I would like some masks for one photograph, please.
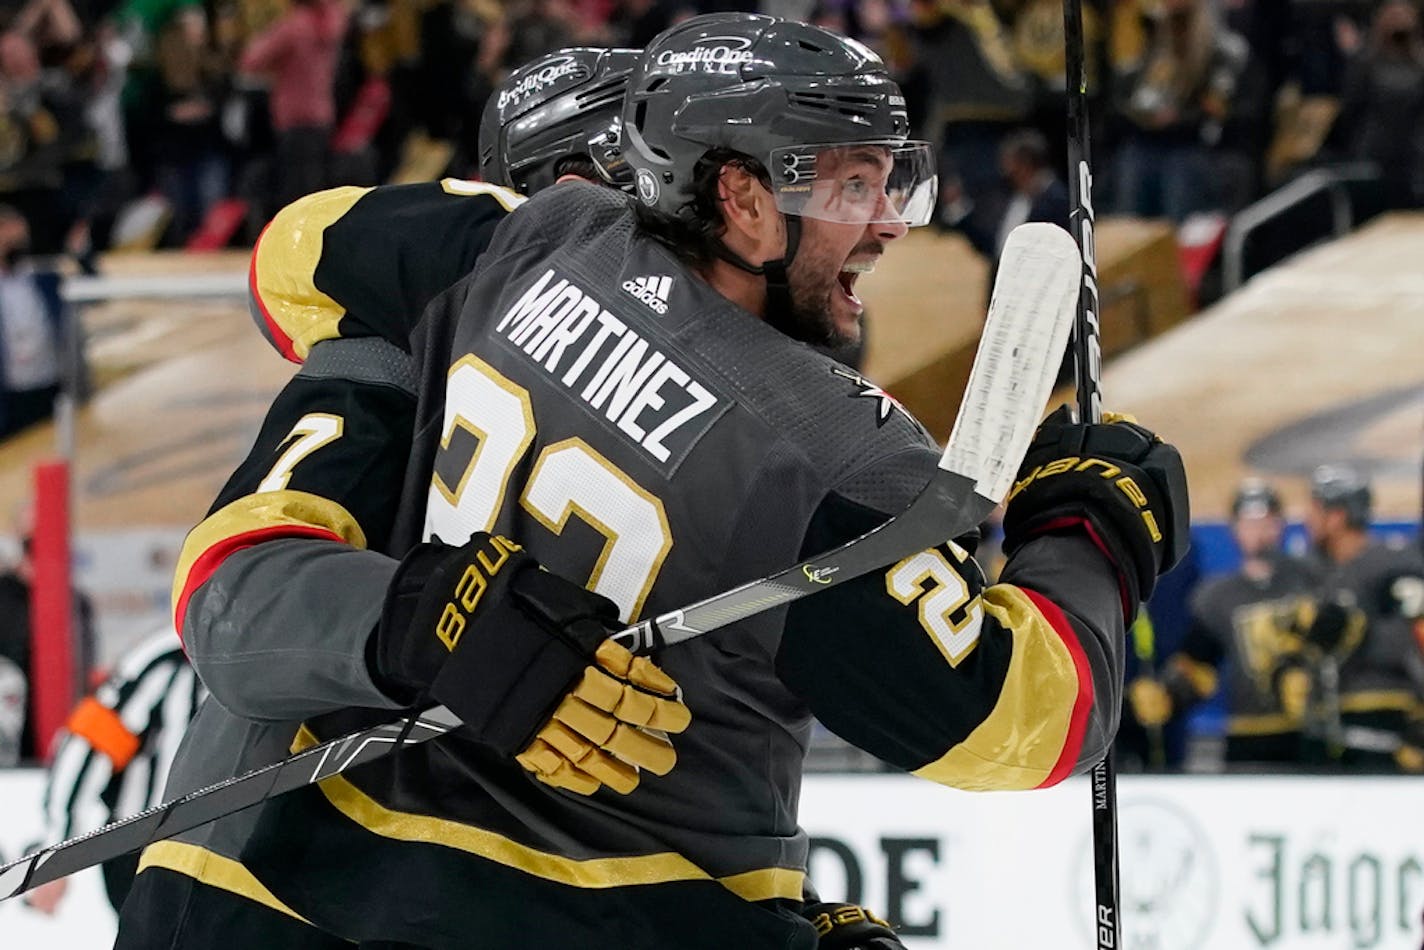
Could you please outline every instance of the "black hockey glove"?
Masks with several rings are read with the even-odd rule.
[[[414,703],[425,697],[449,707],[477,740],[518,761],[546,783],[588,794],[604,783],[624,794],[636,786],[640,767],[665,775],[677,758],[664,733],[682,732],[691,720],[674,681],[645,658],[636,658],[607,638],[619,619],[612,601],[541,569],[537,561],[508,539],[478,533],[462,548],[436,543],[420,545],[404,558],[387,592],[381,620],[369,644],[368,663],[378,684],[399,702]]]
[[[1362,641],[1366,620],[1364,615],[1357,607],[1335,600],[1326,600],[1317,604],[1307,601],[1297,617],[1302,625],[1295,631],[1305,643],[1326,653],[1350,653]]]
[[[867,909],[858,905],[842,903],[812,903],[804,906],[800,914],[812,923],[818,936],[817,950],[901,950],[905,947],[889,924]]]
[[[1004,551],[1009,557],[1024,543],[1041,535],[1067,531],[1085,531],[1118,570],[1125,614],[1130,623],[1139,604],[1150,598],[1157,577],[1179,563],[1189,544],[1189,508],[1186,477],[1178,450],[1128,417],[1106,414],[1101,424],[1072,423],[1067,407],[1060,407],[1043,422],[1029,447],[1008,501],[1004,519]]]

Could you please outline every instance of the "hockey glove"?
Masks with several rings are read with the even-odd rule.
[[[889,924],[866,908],[854,904],[838,903],[812,903],[804,906],[800,914],[812,923],[818,936],[817,950],[903,950],[904,946]]]
[[[513,756],[545,782],[589,795],[603,783],[625,794],[636,786],[640,767],[664,775],[677,760],[665,733],[680,733],[691,721],[673,680],[645,658],[636,658],[606,638],[619,622],[614,602],[546,571],[514,542],[480,532],[461,548],[435,543],[420,545],[403,560],[389,588],[381,619],[369,646],[369,664],[376,681],[397,701],[413,704],[424,696],[446,706],[464,722],[466,733],[507,756]]]
[[[1145,727],[1159,727],[1168,722],[1172,715],[1174,706],[1168,691],[1159,680],[1147,677],[1138,677],[1127,685],[1127,696],[1137,721]]]
[[[1300,641],[1303,648],[1317,657],[1321,654],[1334,654],[1338,657],[1351,653],[1363,640],[1366,618],[1358,608],[1340,598],[1317,601],[1303,596],[1286,607],[1284,621],[1280,626]]]
[[[1072,423],[1066,406],[1047,417],[1032,440],[1009,497],[1004,519],[1004,551],[1009,557],[1023,544],[1041,535],[1069,531],[1085,531],[1118,571],[1125,618],[1130,622],[1138,605],[1150,597],[1157,577],[1179,563],[1189,545],[1189,508],[1185,473],[1178,450],[1129,418],[1106,413],[1102,424]]]

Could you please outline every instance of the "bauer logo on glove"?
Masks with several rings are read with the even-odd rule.
[[[1139,604],[1149,598],[1158,577],[1179,563],[1189,545],[1189,509],[1185,471],[1178,450],[1126,415],[1104,413],[1104,422],[1093,424],[1074,423],[1066,406],[1059,408],[1043,422],[1028,449],[1006,507],[1004,519],[1004,551],[1009,555],[1039,535],[1072,531],[1084,531],[1118,571],[1125,617],[1133,617]]]
[[[615,603],[545,570],[519,544],[481,532],[459,548],[436,542],[419,546],[405,558],[390,585],[382,617],[372,640],[370,664],[374,678],[391,697],[412,706],[430,700],[447,706],[464,723],[463,733],[517,761],[546,784],[588,795],[605,785],[625,794],[637,786],[641,769],[666,775],[677,759],[667,734],[686,730],[691,718],[673,679],[646,658],[636,657],[607,638],[620,627]]]
[[[475,560],[465,566],[465,570],[456,584],[453,596],[446,604],[436,625],[436,635],[450,652],[455,649],[467,624],[467,616],[476,609],[492,578],[507,564],[511,553],[522,550],[520,546],[500,536],[491,536],[488,550],[475,552]]]

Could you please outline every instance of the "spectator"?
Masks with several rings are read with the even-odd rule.
[[[171,206],[172,218],[164,242],[180,247],[199,226],[207,209],[227,193],[228,170],[221,137],[219,111],[226,83],[225,62],[211,49],[207,17],[202,7],[188,6],[177,9],[160,32],[157,46],[157,62],[161,85],[162,114],[158,133],[161,143],[157,171],[159,187]]]
[[[1225,760],[1231,765],[1284,767],[1298,764],[1301,757],[1301,704],[1291,696],[1283,697],[1277,671],[1283,657],[1298,655],[1302,645],[1290,622],[1313,588],[1313,575],[1303,562],[1286,556],[1281,546],[1285,528],[1280,497],[1272,486],[1253,478],[1238,487],[1231,504],[1231,533],[1243,560],[1237,572],[1211,580],[1199,587],[1190,599],[1191,624],[1181,651],[1171,656],[1154,677],[1139,677],[1130,682],[1126,693],[1132,716],[1146,727],[1158,729],[1213,695],[1223,676],[1227,708]]]
[[[7,660],[21,672],[24,683],[32,681],[30,604],[33,567],[31,556],[31,540],[34,514],[27,503],[17,509],[15,519],[16,534],[20,543],[20,557],[10,569],[0,574],[0,660]],[[76,668],[76,683],[83,683],[93,665],[94,641],[91,604],[86,596],[75,589],[72,614]],[[38,750],[31,717],[26,713],[20,739],[20,759],[27,760],[37,758],[42,750]],[[0,688],[0,737],[7,732],[4,723],[7,709],[12,713],[15,690]],[[29,701],[33,705],[34,691],[29,690]]]
[[[983,201],[981,208],[960,191],[951,193],[949,203],[941,217],[942,222],[961,231],[977,251],[991,263],[986,293],[991,292],[1003,247],[1012,229],[1026,222],[1048,222],[1069,228],[1070,199],[1067,189],[1054,173],[1050,164],[1050,150],[1045,137],[1035,130],[1022,129],[1005,138],[999,150],[998,165],[1003,181],[1003,193]]]
[[[343,0],[294,0],[290,10],[252,40],[240,56],[239,67],[243,72],[265,75],[271,82],[270,109],[275,141],[277,178],[274,210],[299,197],[326,187],[328,180],[329,143],[336,117],[334,87],[338,58],[348,23],[348,10]]]
[[[0,439],[50,418],[63,376],[65,329],[68,312],[60,297],[58,273],[33,270],[24,258],[29,248],[29,229],[25,218],[12,208],[0,204]]]
[[[1064,11],[1061,0],[1009,0],[999,9],[1010,8],[1007,18],[1016,59],[1030,82],[1033,92],[1032,126],[1044,134],[1049,146],[1050,168],[1067,169],[1068,108]],[[1105,49],[1103,19],[1096,5],[1083,4],[1084,67],[1089,101],[1089,115],[1096,125],[1103,117],[1100,100],[1103,53]],[[1099,139],[1093,131],[1094,145]]]
[[[1420,701],[1424,662],[1413,630],[1424,616],[1424,563],[1417,549],[1389,547],[1369,536],[1372,498],[1369,483],[1349,468],[1322,467],[1313,476],[1311,504],[1306,524],[1321,570],[1316,607],[1296,620],[1306,646],[1291,668],[1308,674],[1310,687],[1305,744],[1307,761],[1375,771],[1420,770],[1419,756],[1405,741]]]
[[[1246,41],[1220,26],[1207,0],[1164,0],[1153,26],[1151,42],[1142,64],[1123,78],[1119,106],[1128,122],[1115,164],[1117,212],[1152,217],[1164,216],[1180,223],[1193,213],[1208,210],[1223,203],[1212,194],[1220,184],[1213,176],[1209,148],[1218,145],[1248,62]]]
[[[60,737],[44,796],[45,840],[30,850],[55,844],[161,803],[168,772],[189,720],[206,693],[183,654],[182,646],[171,627],[166,626],[123,657],[113,675],[74,708]],[[115,911],[121,906],[138,867],[137,851],[102,864],[107,895]],[[65,895],[68,879],[63,877],[27,893],[26,904],[52,915]]]
[[[989,197],[997,187],[995,162],[1002,137],[1028,119],[1032,89],[1013,58],[1006,33],[988,0],[910,0],[910,15],[916,67],[928,99],[923,137],[942,150],[940,180],[946,192],[954,182],[966,198],[977,203]]]
[[[23,33],[13,30],[0,34],[0,196],[25,217],[35,251],[45,254],[59,252],[74,215],[64,202],[65,165],[82,154],[90,137],[83,119],[81,100],[62,70],[43,70],[34,43]]]
[[[1424,200],[1424,37],[1416,8],[1406,0],[1388,0],[1377,11],[1367,39],[1347,66],[1340,118],[1340,137],[1352,158],[1374,161],[1379,167],[1388,208],[1416,207]]]
[[[79,81],[85,92],[84,116],[94,138],[93,174],[89,181],[84,182],[76,201],[78,219],[66,242],[67,249],[78,256],[88,269],[92,269],[91,253],[109,246],[112,225],[124,201],[132,192],[124,114],[121,98],[134,52],[131,46],[122,36],[113,20],[105,20],[99,24],[86,48],[87,58],[82,65]]]

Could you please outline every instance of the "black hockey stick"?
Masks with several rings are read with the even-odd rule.
[[[1073,345],[1078,415],[1081,422],[1098,423],[1102,419],[1100,320],[1100,298],[1097,280],[1095,241],[1095,215],[1091,194],[1090,134],[1082,11],[1082,0],[1064,0],[1066,89],[1068,113],[1068,163],[1071,217],[1070,228],[1082,254],[1081,287],[1074,324]],[[1094,928],[1098,950],[1117,950],[1121,945],[1119,857],[1115,762],[1111,745],[1105,757],[1091,771],[1094,877],[1096,901]]]
[[[855,540],[778,573],[630,627],[614,636],[638,653],[694,637],[880,568],[972,529],[1003,499],[1011,484],[1047,401],[1071,326],[1079,274],[1078,251],[1071,238],[1055,225],[1027,224],[1012,233],[1005,247],[995,293],[961,408],[937,472],[920,496],[901,514]],[[0,867],[0,900],[337,774],[390,753],[399,746],[433,739],[461,725],[444,706],[427,712],[326,741],[282,761],[213,785]]]

